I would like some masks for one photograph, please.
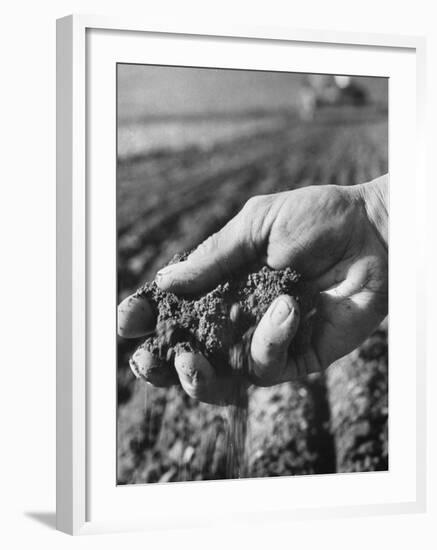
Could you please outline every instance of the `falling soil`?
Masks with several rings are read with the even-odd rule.
[[[182,298],[160,289],[155,282],[147,283],[136,292],[137,296],[145,297],[154,309],[156,317],[156,331],[141,345],[158,359],[172,363],[176,354],[181,351],[201,352],[214,367],[218,376],[231,376],[234,390],[233,403],[227,407],[226,415],[228,424],[227,443],[228,452],[226,469],[228,478],[244,477],[246,460],[244,454],[247,425],[247,412],[248,406],[247,381],[250,370],[249,360],[251,338],[255,327],[270,305],[281,294],[291,295],[299,305],[301,313],[301,324],[290,348],[291,353],[302,351],[308,345],[311,334],[311,311],[314,301],[297,273],[292,269],[274,270],[264,267],[257,271],[231,278],[203,296],[191,298]],[[184,260],[188,254],[176,255],[169,264]]]

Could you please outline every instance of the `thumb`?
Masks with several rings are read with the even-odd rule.
[[[251,377],[256,385],[269,386],[282,382],[287,369],[288,359],[288,348],[298,329],[300,317],[299,306],[295,299],[288,295],[281,295],[272,303],[260,321],[253,335],[251,346]]]
[[[218,232],[212,235],[190,254],[185,261],[169,265],[158,272],[156,276],[156,284],[163,290],[185,295],[196,294],[210,290],[220,282],[227,279],[244,265],[254,261],[255,257],[255,250],[252,243],[241,212],[231,220]]]

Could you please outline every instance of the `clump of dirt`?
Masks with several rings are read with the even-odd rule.
[[[311,335],[311,312],[314,306],[314,300],[304,283],[300,281],[300,276],[292,269],[274,270],[264,267],[258,271],[232,278],[203,296],[192,298],[181,298],[169,292],[162,291],[155,282],[147,283],[138,290],[135,295],[145,297],[155,310],[156,318],[156,331],[141,345],[161,360],[171,361],[178,350],[197,351],[202,353],[216,369],[219,374],[226,374],[233,370],[231,354],[235,348],[259,321],[273,301],[281,294],[292,295],[300,305],[301,319],[298,331],[290,347],[290,352],[295,353],[307,348]],[[176,255],[169,264],[184,260],[188,254]]]

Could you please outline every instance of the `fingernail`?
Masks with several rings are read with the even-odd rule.
[[[141,296],[131,295],[121,302],[118,307],[117,322],[117,328],[119,335],[125,338],[135,338],[144,335],[155,327],[155,314],[147,299]]]
[[[139,371],[138,366],[135,360],[134,360],[132,356],[129,361],[129,365],[132,371],[136,378],[140,378],[141,377]]]
[[[141,377],[145,374],[152,364],[153,358],[152,354],[148,351],[141,347],[134,352],[129,362],[131,369],[137,378]]]
[[[293,310],[290,306],[287,300],[283,299],[284,298],[279,298],[274,304],[272,309],[270,313],[270,318],[273,324],[280,325],[287,320],[287,319],[291,314]]]
[[[156,281],[159,281],[166,277],[170,274],[173,269],[174,266],[173,265],[169,265],[159,270],[156,275],[155,278]]]

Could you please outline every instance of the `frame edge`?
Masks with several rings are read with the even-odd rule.
[[[56,283],[56,457],[56,529],[69,534],[79,534],[86,520],[86,426],[85,298],[85,172],[84,168],[85,138],[85,93],[84,34],[76,16],[68,16],[57,20],[56,25],[56,265],[57,272]]]
[[[394,35],[287,29],[282,27],[237,27],[228,32],[213,27],[205,29],[191,28],[181,33],[167,23],[134,21],[123,18],[79,14],[58,18],[56,28],[56,207],[56,263],[57,275],[56,396],[56,526],[58,530],[74,535],[94,533],[93,524],[87,516],[86,501],[86,353],[85,329],[86,294],[85,257],[86,246],[85,207],[85,107],[86,103],[85,80],[85,33],[87,28],[115,30],[155,32],[166,34],[189,34],[221,36],[229,38],[308,41],[311,34],[317,35],[315,42],[381,46],[416,49],[417,59],[421,58],[420,81],[424,81],[423,66],[427,40],[422,36]],[[420,513],[426,510],[426,464],[422,463],[425,469],[418,477],[419,493],[415,502],[391,513]],[[421,451],[426,448],[426,439],[424,435],[418,441]],[[417,406],[421,419],[427,416],[423,414],[424,402]],[[419,382],[422,390],[425,381],[423,376]],[[96,522],[97,532],[101,532]]]

